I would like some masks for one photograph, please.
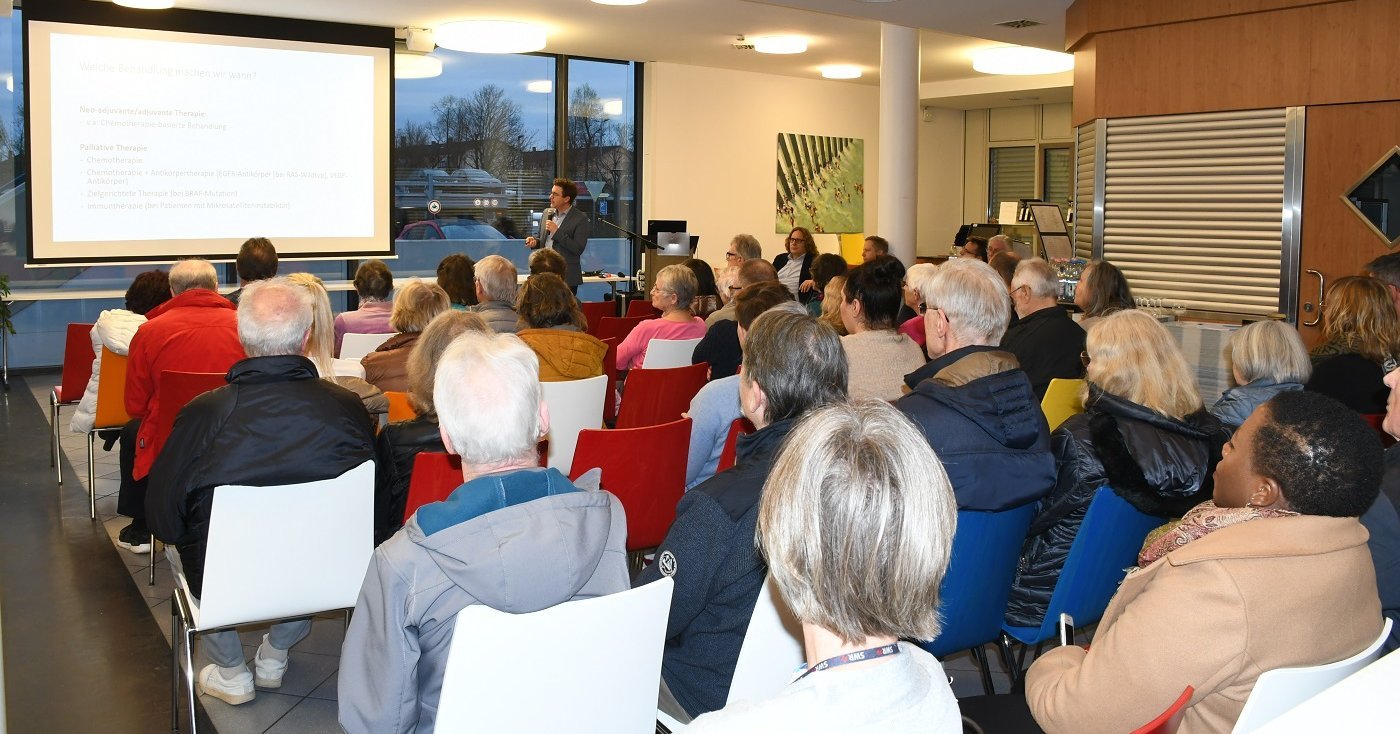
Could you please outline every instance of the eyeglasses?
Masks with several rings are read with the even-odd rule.
[[[1024,289],[1025,290],[1029,289],[1029,285],[1022,285],[1011,290],[1010,293],[1013,297],[1020,291]]]
[[[726,258],[732,258],[736,259],[740,257],[740,255],[734,252],[727,252],[725,255]]]
[[[804,243],[806,242],[805,238],[801,237],[790,237],[785,240],[789,243]]]
[[[550,192],[547,197],[551,199],[556,198],[564,198],[564,195],[562,193]]]
[[[934,306],[930,306],[925,303],[919,303],[917,309],[919,314],[923,315],[930,311],[937,311],[938,307]]]
[[[728,285],[727,290],[732,293],[742,290],[742,286],[734,285]]]
[[[1086,369],[1090,366],[1091,358],[1087,351],[1082,351],[1080,354],[1080,358],[1083,365]]]

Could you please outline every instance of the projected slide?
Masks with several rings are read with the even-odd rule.
[[[31,61],[47,68],[31,67],[33,139],[34,260],[130,259],[197,254],[228,257],[247,236],[270,236],[284,255],[388,252],[388,51],[381,49],[52,23],[31,23]]]

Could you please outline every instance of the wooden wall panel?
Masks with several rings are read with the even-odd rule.
[[[1066,10],[1066,48],[1071,49],[1087,37],[1097,33],[1234,15],[1263,12],[1287,8],[1343,1],[1339,0],[1175,0],[1171,2],[1157,2],[1113,0],[1078,0]]]

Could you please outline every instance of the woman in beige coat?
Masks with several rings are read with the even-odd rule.
[[[1381,474],[1381,449],[1373,433],[1355,414],[1336,401],[1305,391],[1278,395],[1256,411],[1235,434],[1215,472],[1214,501],[1192,510],[1158,547],[1161,556],[1128,575],[1110,603],[1089,648],[1062,646],[1039,658],[1027,673],[1026,699],[1037,722],[1047,733],[1129,732],[1168,708],[1188,685],[1195,689],[1182,720],[1181,734],[1230,731],[1260,674],[1276,668],[1319,665],[1344,659],[1366,648],[1381,633],[1382,619],[1366,532],[1357,519],[1376,498]]]

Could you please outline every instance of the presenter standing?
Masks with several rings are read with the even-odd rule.
[[[573,207],[578,191],[577,184],[566,178],[555,178],[549,195],[550,205],[542,219],[542,239],[532,236],[526,238],[526,245],[532,249],[543,247],[556,250],[562,255],[566,264],[566,282],[575,294],[582,281],[581,256],[587,245],[589,221],[586,215]]]

